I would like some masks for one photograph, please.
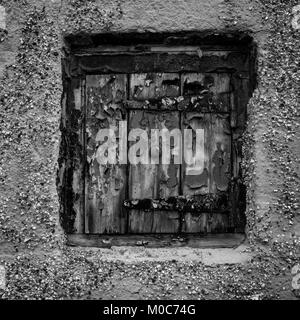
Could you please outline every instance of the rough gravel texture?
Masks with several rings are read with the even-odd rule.
[[[185,1],[129,0],[116,1],[68,0],[39,1],[31,0],[0,0],[0,5],[6,9],[6,29],[0,30],[0,262],[6,268],[6,289],[0,289],[0,296],[4,299],[73,299],[77,298],[100,299],[106,298],[121,299],[171,298],[182,299],[296,299],[300,297],[299,282],[295,281],[296,273],[291,274],[292,267],[300,263],[299,165],[300,151],[299,109],[300,61],[300,30],[292,28],[293,8],[299,0],[214,0],[209,2],[200,0],[189,3]],[[213,265],[207,266],[200,262],[176,261],[132,261],[127,263],[103,259],[101,250],[87,250],[66,248],[64,234],[59,222],[56,183],[57,162],[60,139],[61,60],[63,41],[64,36],[82,31],[92,32],[167,31],[193,30],[234,31],[247,31],[258,45],[258,84],[248,107],[249,118],[244,147],[245,159],[243,165],[247,187],[247,235],[253,258],[247,263]]]

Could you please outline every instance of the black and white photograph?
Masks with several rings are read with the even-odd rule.
[[[18,300],[42,300],[45,307],[54,300],[70,300],[82,310],[89,310],[88,301],[95,303],[95,319],[144,318],[200,317],[204,301],[211,301],[210,310],[218,309],[216,301],[300,300],[300,0],[0,0],[0,305]],[[11,304],[10,311],[18,310],[17,304]]]

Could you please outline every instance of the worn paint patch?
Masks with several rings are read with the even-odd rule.
[[[180,82],[178,74],[166,73],[142,73],[140,74],[134,74],[130,75],[130,82],[131,86],[130,91],[130,98],[134,100],[155,100],[164,97],[175,97],[179,95]]]
[[[201,73],[184,73],[182,76],[182,91],[183,95],[189,97],[189,101],[185,103],[185,109],[196,110],[196,109],[203,112],[213,111],[216,112],[220,111],[225,112],[229,111],[230,75],[226,73],[213,73],[209,74]]]
[[[126,120],[126,115],[123,109],[123,101],[126,97],[126,75],[89,75],[87,78],[86,91],[87,97],[86,120],[86,129],[87,137],[86,141],[87,153],[86,184],[85,211],[86,221],[85,232],[90,233],[121,233],[125,232],[126,218],[121,204],[124,199],[127,185],[126,166],[117,164],[106,164],[103,160],[107,148],[114,153],[119,153],[119,148],[116,148],[116,139],[104,140],[100,133],[102,129],[113,129],[117,137],[118,135],[118,120]]]
[[[129,198],[133,199],[154,198],[161,198],[178,195],[179,189],[179,166],[174,164],[174,162],[171,158],[170,164],[162,164],[160,159],[162,155],[161,142],[156,135],[151,142],[153,144],[148,151],[150,160],[150,155],[158,161],[153,164],[130,164],[129,171]],[[155,113],[143,110],[137,110],[129,112],[129,129],[137,128],[141,128],[147,131],[149,140],[151,136],[150,129],[156,129],[160,130],[166,128],[170,130],[170,131],[175,128],[179,128],[179,116],[178,112],[165,112]],[[171,139],[169,141],[165,141],[165,146],[168,151],[173,147]],[[128,143],[131,147],[132,142]]]

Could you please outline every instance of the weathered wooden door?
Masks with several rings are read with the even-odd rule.
[[[245,191],[241,178],[242,136],[246,120],[246,107],[250,92],[250,56],[247,48],[218,47],[215,51],[211,46],[204,49],[203,55],[199,55],[198,47],[149,47],[127,47],[122,49],[108,48],[100,49],[94,54],[79,51],[68,63],[66,70],[66,120],[63,124],[65,152],[64,216],[69,233],[106,235],[127,234],[195,234],[240,232],[244,229]],[[183,133],[179,142],[182,146],[181,151],[190,150],[191,162],[186,164],[182,153],[182,162],[178,163],[175,139],[171,134],[175,129]],[[154,157],[159,162],[135,163],[128,161],[133,149],[140,158]],[[117,163],[102,163],[104,148],[108,153],[117,154]],[[163,145],[171,149],[170,163],[165,163],[161,161]],[[151,136],[154,129],[170,132],[170,139],[163,142],[161,136]],[[146,134],[136,139],[130,135],[134,129],[142,130]],[[193,131],[191,142],[187,142],[184,136],[185,128]],[[148,149],[137,150],[133,148],[138,144],[149,145]],[[102,130],[109,130],[109,137],[102,139]],[[197,140],[194,133],[199,130],[201,138]],[[158,143],[158,148],[151,148],[153,142]],[[119,155],[126,155],[121,162]],[[121,127],[120,122],[127,125]],[[195,152],[199,146],[200,152]]]
[[[231,227],[230,214],[230,181],[232,174],[230,107],[231,96],[230,73],[131,73],[133,74],[86,75],[86,115],[85,119],[86,145],[85,196],[85,232],[101,234],[148,233],[176,233],[180,232],[191,233],[225,232]],[[119,154],[119,121],[127,121],[127,135],[133,129],[146,130],[148,134],[146,143],[151,143],[151,129],[180,129],[202,130],[204,139],[201,143],[201,153],[194,160],[199,166],[174,163],[174,159],[168,164],[130,164],[102,164],[97,153],[101,144],[97,136],[100,129],[113,128],[116,138],[111,143],[110,148],[116,148],[116,153]],[[190,147],[193,154],[195,146],[191,143]],[[136,142],[128,142],[127,149]],[[156,151],[159,158],[161,153],[161,149]],[[148,150],[150,159],[150,147]]]

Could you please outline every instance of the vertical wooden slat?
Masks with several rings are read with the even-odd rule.
[[[154,164],[147,164],[139,163],[134,165],[129,163],[129,199],[155,198],[158,193],[158,174],[159,166]],[[155,126],[155,114],[153,118],[153,114],[145,111],[129,111],[129,130],[135,129],[139,129],[146,130],[147,134],[148,140],[150,136],[150,122],[154,128]],[[148,157],[150,157],[150,151],[148,141],[143,141],[148,147]],[[136,142],[129,142],[128,147],[130,148]]]
[[[73,176],[73,189],[76,195],[73,206],[76,213],[76,217],[74,225],[77,233],[83,233],[85,228],[84,227],[85,222],[84,209],[84,201],[85,201],[83,192],[84,186],[84,163],[83,159],[84,153],[84,102],[85,80],[81,79],[78,87],[74,87],[73,90],[74,97],[75,109],[81,112],[81,115],[79,119],[78,137],[79,141],[79,145],[81,146],[80,150],[81,154],[79,158],[80,162],[78,170],[74,171]]]
[[[126,120],[126,113],[123,104],[123,100],[126,99],[126,85],[127,79],[126,75],[87,75],[86,80],[86,162],[87,166],[86,171],[86,187],[85,210],[86,214],[85,233],[126,233],[127,215],[122,205],[123,201],[125,197],[127,181],[125,164],[105,164],[99,163],[100,159],[97,155],[97,150],[102,142],[97,141],[97,135],[100,129],[113,129],[117,138],[119,134],[118,129],[119,121]],[[115,144],[112,142],[109,148],[115,148]]]
[[[183,195],[188,195],[205,194],[209,192],[210,188],[210,151],[210,121],[211,117],[209,113],[205,113],[187,112],[182,115],[182,128],[183,130],[187,129],[192,130],[195,134],[197,129],[202,131],[204,135],[204,144],[200,144],[198,147],[202,156],[204,161],[197,161],[200,159],[196,159],[196,139],[194,135],[193,139],[193,143],[192,147],[188,150],[193,156],[194,164],[189,165],[184,161],[182,165],[182,185]],[[188,148],[188,142],[184,140],[183,144],[185,148]],[[203,163],[203,167],[198,166]]]
[[[170,164],[162,164],[160,159],[159,164],[130,164],[129,175],[129,199],[152,199],[167,198],[173,196],[177,196],[179,192],[180,177],[179,176],[179,165],[175,164],[172,157]],[[158,233],[173,232],[178,230],[179,216],[177,212],[164,212],[162,211],[146,212],[142,210],[130,210],[129,215],[129,233]],[[152,112],[143,110],[129,111],[129,129],[140,128],[146,130],[149,140],[149,161],[151,154],[150,141],[151,129],[156,129],[160,130],[164,128],[171,130],[179,127],[179,116],[178,112]],[[129,147],[135,143],[130,142]]]
[[[164,198],[172,196],[177,196],[179,191],[179,165],[174,164],[172,158],[170,164],[158,164],[130,164],[129,183],[129,195],[130,199],[135,199],[154,198],[152,199]],[[147,131],[149,141],[149,161],[151,156],[150,145],[150,137],[151,129],[156,129],[160,130],[164,128],[171,130],[179,127],[179,119],[178,112],[166,112],[154,113],[147,111],[130,111],[129,116],[129,129],[139,128]],[[135,142],[130,142],[128,147],[132,146]]]
[[[62,102],[64,107],[62,117],[62,146],[64,149],[61,153],[64,159],[64,180],[63,184],[64,194],[64,214],[62,222],[66,231],[70,233],[82,233],[84,229],[84,220],[82,208],[83,206],[83,159],[82,157],[84,150],[82,135],[83,131],[83,109],[81,103],[81,97],[82,79],[78,78],[72,78],[67,81],[65,85],[67,92],[67,100]]]
[[[231,78],[231,85],[233,89],[233,93],[231,95],[231,116],[232,138],[232,171],[233,181],[232,181],[230,198],[232,207],[231,212],[231,224],[236,232],[243,232],[246,222],[244,213],[246,206],[246,188],[242,181],[241,165],[242,157],[242,134],[245,128],[247,117],[247,107],[250,91],[250,81],[248,74],[236,73]]]
[[[184,114],[182,128],[191,128],[196,131],[198,129],[204,129],[204,147],[202,151],[204,154],[204,166],[193,171],[190,167],[183,163],[182,177],[183,191],[183,195],[193,195],[209,193],[227,192],[229,195],[229,183],[231,175],[231,134],[228,114],[224,114],[204,113],[204,114],[188,112]],[[183,224],[182,231],[189,233],[198,232],[202,233],[211,232],[226,232],[229,222],[228,215],[221,213],[205,213],[193,214],[188,212],[183,214]],[[184,142],[185,146],[188,143]]]
[[[182,75],[182,94],[196,98],[204,113],[198,112],[184,112],[182,115],[182,129],[193,129],[195,133],[197,129],[204,130],[204,144],[199,141],[198,143],[202,148],[201,152],[204,161],[199,161],[194,171],[192,167],[185,163],[182,165],[182,189],[184,195],[196,195],[200,194],[225,192],[229,193],[229,184],[231,173],[231,137],[230,118],[229,114],[230,108],[230,96],[231,92],[230,75],[223,73],[213,73],[209,74],[193,73],[186,73]],[[192,233],[197,232],[203,233],[212,232],[227,232],[229,224],[229,218],[227,214],[215,212],[193,213],[187,212],[183,214],[182,232]],[[194,140],[192,151],[195,156],[195,142]],[[197,164],[197,160],[194,156],[194,163]],[[190,144],[184,142],[185,147]]]
[[[210,193],[224,192],[228,192],[230,178],[231,176],[231,132],[229,119],[229,115],[217,114],[211,114],[209,141],[210,143],[210,164],[211,168],[210,173]]]

